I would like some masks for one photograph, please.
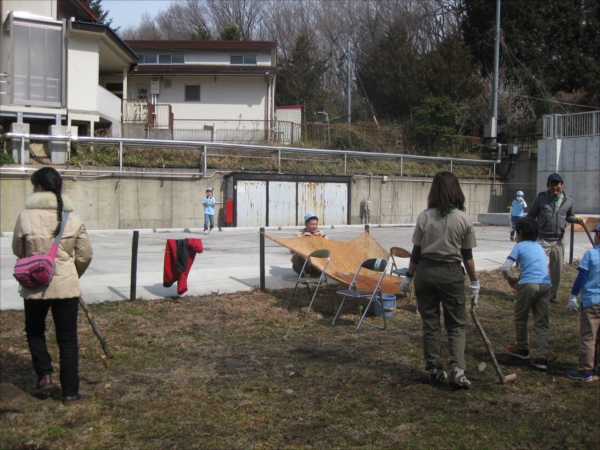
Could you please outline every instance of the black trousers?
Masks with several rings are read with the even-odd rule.
[[[46,318],[49,310],[52,309],[52,315],[55,325],[57,343],[59,348],[60,362],[60,381],[64,397],[73,396],[79,393],[78,359],[79,353],[77,331],[77,321],[79,300],[77,297],[68,299],[24,300],[25,318],[25,329],[34,369],[38,377],[53,371],[52,360],[47,348],[45,335],[46,327]]]

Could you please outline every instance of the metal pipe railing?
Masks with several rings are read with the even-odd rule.
[[[347,158],[400,160],[401,166],[405,160],[420,162],[432,162],[465,165],[493,165],[495,174],[495,167],[501,160],[488,160],[388,153],[342,150],[317,149],[281,146],[270,146],[254,144],[238,144],[222,142],[174,140],[141,139],[114,137],[57,136],[15,133],[9,132],[2,136],[1,140],[14,139],[21,139],[21,171],[26,170],[24,162],[24,140],[51,141],[77,143],[82,145],[117,146],[119,150],[119,171],[109,170],[83,170],[63,169],[62,172],[101,173],[111,173],[151,175],[159,174],[164,176],[175,175],[205,175],[206,169],[199,173],[186,173],[135,171],[123,171],[123,147],[165,148],[199,150],[203,152],[204,168],[209,154],[207,150],[211,148],[221,151],[237,151],[242,150],[254,152],[263,152],[272,153],[280,159],[282,155],[307,156],[337,156],[344,159],[344,173],[347,173]],[[16,168],[7,168],[1,167],[0,171],[14,171]]]

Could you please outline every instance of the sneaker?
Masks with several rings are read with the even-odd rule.
[[[582,381],[586,381],[591,382],[593,379],[593,373],[592,371],[586,372],[580,372],[577,370],[569,370],[567,373],[568,377],[575,380]]]
[[[560,304],[560,301],[556,298],[551,298],[550,301],[550,303],[556,304]]]
[[[209,231],[209,234],[211,234],[213,230],[211,228]]]
[[[530,360],[531,356],[528,350],[518,349],[516,345],[509,345],[507,348],[508,353],[512,356],[525,360]]]
[[[448,377],[447,373],[440,369],[430,369],[428,372],[428,378],[430,383],[435,384],[440,384],[444,382],[448,379]]]
[[[453,386],[458,387],[465,389],[471,389],[472,387],[471,382],[465,377],[464,370],[457,367],[454,367],[450,373],[449,385]]]
[[[515,240],[513,236],[510,236],[510,241],[513,242],[515,241],[513,240]]]
[[[548,363],[546,358],[536,358],[531,360],[531,365],[538,369],[543,370],[547,370],[548,368]]]
[[[204,234],[207,235],[208,234],[208,230],[204,230]]]

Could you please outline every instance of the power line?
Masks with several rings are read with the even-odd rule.
[[[588,106],[577,104],[565,102],[560,102],[562,101],[544,99],[520,94],[513,94],[506,91],[502,90],[503,93],[510,96],[514,96],[527,98],[535,100],[566,105],[575,106],[583,108],[587,108],[595,110],[600,110],[600,108]]]

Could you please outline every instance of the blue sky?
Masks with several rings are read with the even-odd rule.
[[[102,5],[104,9],[109,11],[109,17],[113,18],[113,27],[119,27],[126,28],[130,26],[137,26],[143,13],[147,12],[152,16],[162,10],[166,10],[168,6],[171,2],[177,0],[103,0]]]

